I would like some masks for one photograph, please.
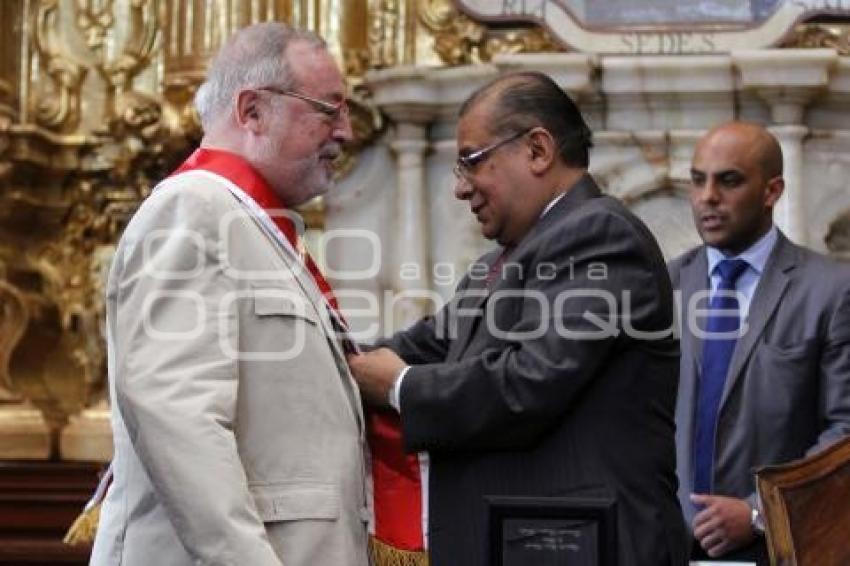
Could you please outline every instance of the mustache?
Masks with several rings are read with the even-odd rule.
[[[334,142],[330,142],[321,147],[319,154],[319,157],[325,159],[336,160],[340,156],[342,152],[342,147],[340,143]]]

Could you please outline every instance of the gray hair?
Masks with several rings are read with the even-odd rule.
[[[227,112],[237,92],[242,89],[273,85],[288,89],[296,88],[284,52],[292,42],[303,41],[316,48],[327,48],[325,41],[313,32],[293,28],[278,22],[267,22],[253,25],[240,29],[231,36],[215,56],[209,68],[206,79],[195,94],[194,102],[204,131],[208,130],[216,120]]]

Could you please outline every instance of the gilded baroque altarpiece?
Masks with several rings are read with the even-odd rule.
[[[235,29],[254,22],[279,20],[314,30],[327,38],[348,79],[356,139],[340,162],[340,178],[355,174],[360,156],[393,126],[394,115],[383,108],[370,85],[370,75],[380,84],[380,70],[483,66],[509,55],[575,52],[583,48],[562,39],[537,11],[544,2],[417,0],[0,0],[0,183],[0,459],[108,459],[111,447],[105,392],[105,343],[103,333],[103,285],[113,247],[131,214],[155,184],[189,152],[201,136],[191,101],[211,55]],[[844,55],[850,47],[846,28],[841,25],[798,26],[781,41],[796,47],[830,48]],[[322,202],[309,204],[303,211],[309,227],[321,232],[326,217]],[[549,2],[550,8],[585,9],[585,1]],[[421,147],[415,139],[393,146],[400,153]],[[636,43],[619,35],[622,51]],[[407,190],[403,182],[402,171],[398,179],[399,192]],[[850,232],[846,227],[835,236],[839,241]],[[587,11],[595,19],[613,17]]]

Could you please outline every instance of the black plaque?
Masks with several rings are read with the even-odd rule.
[[[541,498],[491,496],[487,498],[489,518],[490,554],[489,565],[498,566],[616,566],[616,506],[613,499],[593,497],[571,498],[567,497]]]

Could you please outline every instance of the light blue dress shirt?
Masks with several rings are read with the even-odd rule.
[[[771,252],[775,245],[778,238],[778,229],[773,225],[768,232],[749,248],[737,256],[727,256],[717,248],[706,246],[708,266],[708,272],[710,276],[710,286],[712,297],[719,285],[721,277],[715,268],[722,259],[742,259],[748,263],[748,267],[738,279],[736,285],[736,290],[739,294],[741,320],[746,321],[752,298]]]

